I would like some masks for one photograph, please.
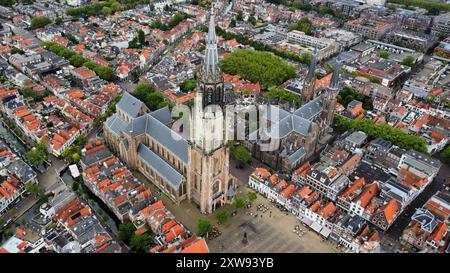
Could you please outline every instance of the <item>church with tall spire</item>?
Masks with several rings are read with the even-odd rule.
[[[209,24],[209,29],[206,38],[206,45],[204,62],[198,71],[197,78],[196,96],[194,100],[194,110],[192,115],[191,130],[191,142],[190,157],[192,161],[189,169],[188,198],[196,200],[199,202],[201,210],[209,213],[221,205],[228,201],[227,190],[230,188],[229,183],[229,149],[226,144],[225,129],[224,100],[224,81],[222,72],[218,64],[218,59],[217,38],[215,29],[214,11],[212,7]]]
[[[211,10],[204,62],[200,66],[197,73],[197,83],[193,109],[190,116],[189,137],[181,134],[178,129],[173,129],[176,123],[167,107],[151,112],[144,103],[126,92],[116,106],[116,112],[104,124],[104,130],[105,140],[109,145],[129,167],[140,172],[178,205],[184,200],[196,203],[201,213],[210,213],[225,204],[230,202],[234,194],[234,183],[229,171],[229,149],[225,140],[224,126],[225,115],[222,109],[224,102],[224,84],[223,75],[220,69],[217,45],[218,40],[215,30],[215,14]]]
[[[268,165],[274,169],[287,173],[291,173],[296,168],[305,162],[327,143],[327,139],[329,139],[337,101],[336,96],[339,90],[339,74],[341,63],[339,60],[336,62],[329,86],[315,90],[316,75],[315,73],[317,60],[316,55],[316,51],[314,50],[301,95],[301,106],[296,109],[288,111],[278,106],[270,105],[267,115],[269,116],[270,126],[267,131],[259,130],[252,133],[252,139],[247,140],[246,144],[250,149],[254,157]],[[269,143],[273,149],[269,150],[265,149]]]
[[[316,76],[317,54],[317,50],[315,47],[314,50],[312,54],[310,63],[308,71],[306,77],[304,81],[303,87],[301,95],[301,104],[303,105],[307,103],[314,98],[315,84],[316,80]]]

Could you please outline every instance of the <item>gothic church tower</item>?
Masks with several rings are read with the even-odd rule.
[[[337,58],[334,68],[333,74],[330,83],[329,87],[325,90],[323,94],[324,102],[324,114],[323,118],[327,127],[331,127],[334,118],[335,110],[337,102],[337,95],[339,91],[339,76],[341,65],[341,61]]]
[[[301,97],[301,105],[304,105],[310,101],[314,97],[314,93],[316,78],[315,69],[316,71],[317,57],[317,52],[316,48],[314,48],[308,72],[306,77],[304,81]]]
[[[225,139],[224,123],[225,121],[223,106],[224,96],[224,82],[222,73],[218,65],[218,59],[217,38],[215,30],[214,11],[212,10],[210,15],[209,30],[206,39],[206,49],[204,62],[197,74],[198,79],[191,124],[191,138],[190,155],[188,175],[188,199],[192,200],[198,204],[202,213],[210,213],[228,201],[229,178],[229,149],[226,144]]]

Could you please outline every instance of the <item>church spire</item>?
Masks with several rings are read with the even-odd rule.
[[[334,89],[333,90],[338,88],[339,79],[339,75],[341,66],[341,62],[339,58],[337,58],[335,63],[334,68],[333,74],[330,83],[330,89]]]
[[[315,73],[317,62],[317,49],[318,48],[314,47],[314,51],[313,51],[307,76],[307,80],[313,80],[315,77]]]
[[[212,5],[211,10],[209,26],[209,30],[206,39],[206,49],[204,63],[204,68],[205,76],[219,72],[218,63],[217,37],[216,35],[215,28],[214,12],[214,8]]]
[[[314,97],[314,93],[316,77],[315,73],[317,60],[317,50],[314,46],[314,49],[311,60],[308,72],[304,81],[304,82],[301,99],[302,105],[307,103]]]

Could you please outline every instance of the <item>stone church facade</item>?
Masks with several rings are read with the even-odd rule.
[[[210,19],[208,34],[206,38],[206,50],[204,64],[199,68],[196,97],[191,119],[188,139],[171,129],[174,121],[167,107],[151,112],[146,107],[143,103],[126,92],[116,106],[116,113],[106,120],[104,127],[105,140],[132,169],[138,170],[151,181],[163,192],[178,204],[185,199],[196,203],[202,213],[210,213],[225,204],[230,202],[234,194],[234,183],[229,173],[229,148],[226,144],[224,134],[224,112],[220,109],[214,109],[214,105],[223,106],[224,94],[224,87],[223,76],[218,65],[217,38],[215,33],[214,14],[212,13]]]
[[[250,149],[255,157],[276,170],[289,173],[303,163],[318,150],[321,140],[326,138],[330,131],[334,116],[337,101],[336,97],[338,89],[340,62],[336,63],[331,81],[329,87],[323,89],[318,92],[314,90],[316,62],[316,58],[314,54],[306,77],[301,97],[302,105],[301,107],[290,112],[283,109],[277,106],[269,105],[266,113],[262,115],[267,121],[267,126],[268,130],[259,130],[252,132],[246,142],[246,146]],[[266,143],[271,143],[272,147],[268,151]]]

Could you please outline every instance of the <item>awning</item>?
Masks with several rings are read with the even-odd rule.
[[[328,238],[329,234],[330,236],[331,230],[329,228],[325,227],[324,226],[320,232],[320,234],[324,236],[326,238]]]
[[[322,228],[322,227],[319,223],[315,222],[313,222],[310,227],[315,231],[319,233],[320,233],[320,232]]]
[[[302,220],[302,222],[309,226],[310,226],[313,221],[313,220],[309,218],[304,216]]]

